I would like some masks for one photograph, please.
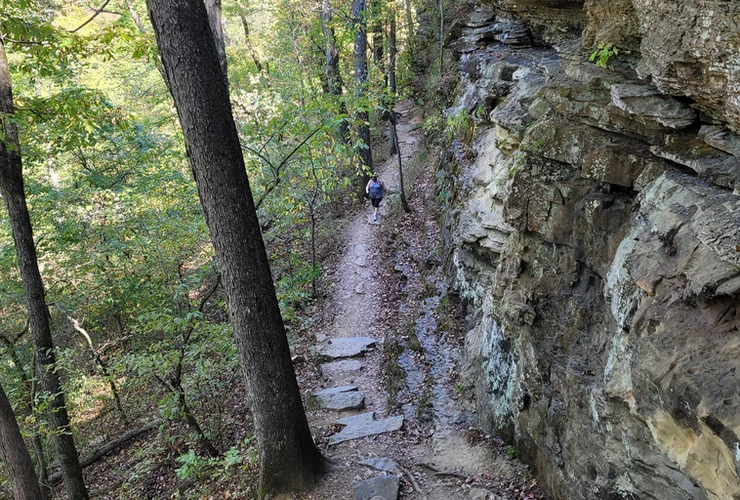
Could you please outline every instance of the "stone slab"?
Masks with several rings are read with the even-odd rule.
[[[400,470],[397,462],[387,458],[380,457],[378,458],[369,458],[365,460],[359,462],[360,465],[364,465],[371,468],[381,471],[394,473]]]
[[[380,476],[374,478],[368,479],[360,482],[355,485],[355,500],[372,500],[378,497],[388,500],[397,500],[400,483],[400,478],[397,476]]]
[[[740,136],[733,133],[724,127],[713,125],[702,125],[698,137],[709,145],[715,148],[740,158]]]
[[[347,417],[337,420],[337,423],[346,426],[343,430],[330,438],[329,444],[337,444],[346,441],[370,436],[398,430],[403,426],[404,417],[400,416],[394,417],[390,417],[384,420],[375,420],[375,412],[371,411],[363,414]]]
[[[316,391],[314,394],[320,407],[324,409],[340,411],[359,409],[363,408],[365,398],[364,393],[360,392],[356,386],[343,386]]]
[[[662,94],[658,89],[651,86],[628,83],[623,84],[615,84],[610,87],[612,104],[632,115],[637,115],[649,120],[653,120],[668,128],[677,129],[690,126],[698,116],[697,112],[686,104],[670,96]]]
[[[369,348],[377,343],[375,340],[369,337],[351,337],[347,338],[338,338],[329,340],[328,343],[319,349],[319,355],[326,358],[335,359],[354,357],[365,353]]]

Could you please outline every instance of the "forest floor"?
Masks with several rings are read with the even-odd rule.
[[[314,332],[316,347],[305,356],[306,362],[297,366],[299,382],[307,400],[309,421],[320,449],[334,466],[311,493],[294,497],[305,500],[371,498],[373,493],[394,491],[396,482],[400,485],[399,498],[439,500],[468,499],[538,499],[543,497],[527,467],[512,457],[514,450],[474,429],[474,403],[466,396],[457,361],[464,344],[462,309],[447,289],[442,274],[442,234],[434,216],[434,169],[429,167],[421,131],[423,111],[408,100],[397,104],[399,140],[411,213],[404,215],[400,203],[400,181],[396,154],[391,157],[377,171],[390,193],[383,201],[378,222],[373,222],[370,204],[351,218],[344,235],[345,250],[330,275],[332,284],[326,300],[317,313],[321,320]],[[371,411],[381,425],[396,429],[402,416],[403,422],[401,429],[336,443],[343,427],[337,420]],[[340,411],[321,408],[321,396],[310,396],[319,390],[342,387],[349,405],[356,407],[364,394],[364,408]],[[348,339],[359,337],[373,343],[362,355],[333,358],[320,354]],[[356,485],[362,481],[367,492],[355,494]],[[372,464],[380,470],[360,462],[383,458]],[[354,428],[367,430],[367,423]]]

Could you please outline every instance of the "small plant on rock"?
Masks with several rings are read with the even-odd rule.
[[[608,66],[608,62],[610,58],[619,54],[619,49],[612,42],[603,42],[598,45],[596,50],[592,53],[589,59],[590,62],[594,62],[597,66],[606,69]]]

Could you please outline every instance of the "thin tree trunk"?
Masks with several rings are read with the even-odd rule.
[[[138,30],[141,34],[145,34],[146,32],[144,25],[141,20],[133,4],[132,0],[125,0],[129,11],[136,26]],[[160,74],[169,92],[170,91],[169,82],[163,68],[161,61],[161,56],[157,56],[155,63],[156,68]]]
[[[247,47],[258,71],[261,73],[264,71],[262,64],[251,41],[249,25],[247,19],[245,15],[241,15],[241,20],[245,35],[245,43]]]
[[[218,59],[224,80],[228,89],[228,81],[227,60],[225,46],[225,40],[222,19],[222,15],[221,0],[205,0],[206,9],[210,27],[212,33],[215,46],[218,55]]]
[[[53,492],[50,484],[49,483],[49,477],[47,461],[40,435],[37,427],[34,431],[32,438],[32,442],[38,467],[38,478],[41,491],[41,498],[45,500],[48,499],[53,498]]]
[[[367,41],[365,13],[367,5],[367,0],[353,0],[352,11],[352,15],[355,28],[355,45],[354,49],[355,69],[355,97],[360,101],[366,93],[367,71]],[[367,111],[359,111],[356,116],[358,123],[358,135],[361,144],[358,149],[358,154],[367,171],[372,171],[373,167],[373,163],[371,147],[371,140],[369,124],[369,116]],[[362,184],[363,189],[369,177],[365,171]]]
[[[200,0],[146,0],[167,74],[172,84],[173,95],[185,138],[186,147],[202,205],[222,274],[229,305],[229,311],[255,424],[260,466],[259,497],[284,491],[309,489],[323,468],[323,460],[312,439],[305,415],[270,270],[229,100],[228,90],[223,81],[204,6]]]
[[[397,155],[398,159],[399,174],[400,184],[400,194],[402,206],[406,213],[410,213],[411,209],[407,201],[405,193],[403,170],[401,154],[400,147],[398,147]],[[399,145],[396,127],[396,116],[395,111],[391,110],[390,116],[391,116],[392,133],[394,142]]]
[[[396,44],[397,36],[396,15],[395,6],[392,6],[389,15],[389,30],[388,39],[389,61],[388,72],[389,90],[392,96],[395,96],[397,92],[396,73],[397,46]]]
[[[407,26],[409,41],[411,41],[414,37],[414,26],[412,12],[411,4],[411,0],[405,0],[405,4],[406,18]]]
[[[395,4],[391,6],[389,14],[389,28],[388,39],[389,55],[388,76],[390,97],[392,102],[390,114],[393,115],[393,105],[395,104],[397,91],[396,74],[396,59],[397,55],[396,38],[396,13]],[[391,132],[391,141],[390,156],[399,152],[396,134]],[[389,126],[394,127],[393,121]]]
[[[332,11],[331,0],[322,0],[321,19],[322,31],[325,39],[326,77],[326,88],[327,92],[335,96],[339,103],[340,109],[340,113],[346,114],[346,105],[341,99],[343,92],[343,84],[340,72],[339,61],[339,55],[335,40],[335,33],[332,24]],[[344,144],[349,143],[349,128],[346,120],[342,120],[339,129],[339,137]]]
[[[18,336],[14,342],[4,335],[0,334],[0,339],[5,345],[15,369],[18,373],[20,377],[22,385],[26,392],[24,405],[25,414],[30,417],[34,415],[35,408],[36,383],[27,373],[20,358],[19,357],[15,348],[15,342],[21,338]],[[48,471],[47,462],[40,436],[38,423],[34,423],[32,436],[31,438],[38,467],[38,478],[42,496],[43,499],[52,498],[52,493],[51,489],[48,483]]]
[[[49,410],[49,421],[55,440],[59,460],[64,477],[66,490],[70,500],[86,500],[88,496],[70,426],[63,393],[56,368],[56,360],[41,276],[39,271],[31,224],[25,198],[20,150],[17,127],[12,120],[5,118],[1,122],[3,134],[0,144],[0,189],[8,211],[26,299],[30,330],[32,334],[42,389],[50,395]],[[14,112],[11,80],[4,47],[0,38],[0,116],[11,116]]]
[[[0,459],[5,467],[15,500],[36,500],[42,497],[38,481],[29,452],[24,442],[10,403],[1,385],[0,386]]]
[[[439,0],[439,14],[440,18],[439,27],[439,54],[440,74],[440,78],[442,78],[444,69],[443,65],[444,57],[444,7],[443,0]]]
[[[144,33],[145,29],[143,24],[136,10],[133,5],[132,0],[125,0],[130,14],[137,28],[140,33]]]
[[[370,10],[371,12],[371,22],[372,44],[371,50],[374,63],[384,78],[384,87],[387,87],[387,76],[385,71],[384,56],[384,25],[382,13],[383,7],[381,0],[371,0]]]

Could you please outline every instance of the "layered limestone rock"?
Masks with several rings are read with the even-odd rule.
[[[448,202],[445,213],[450,272],[468,312],[465,377],[476,392],[479,424],[512,440],[519,456],[534,465],[541,482],[557,499],[740,499],[740,143],[737,107],[739,6],[719,0],[661,2],[650,0],[532,2],[503,0],[478,7],[453,43],[460,59],[460,100],[451,112],[469,111],[479,122],[471,156],[456,141],[442,158],[438,183]],[[566,39],[576,26],[587,45],[608,40],[631,47],[635,71],[628,65],[603,69],[587,62],[576,38]],[[504,43],[507,28],[521,41],[523,32],[531,33],[534,47]],[[556,37],[553,22],[571,13],[574,21]],[[623,15],[607,16],[608,4]]]

